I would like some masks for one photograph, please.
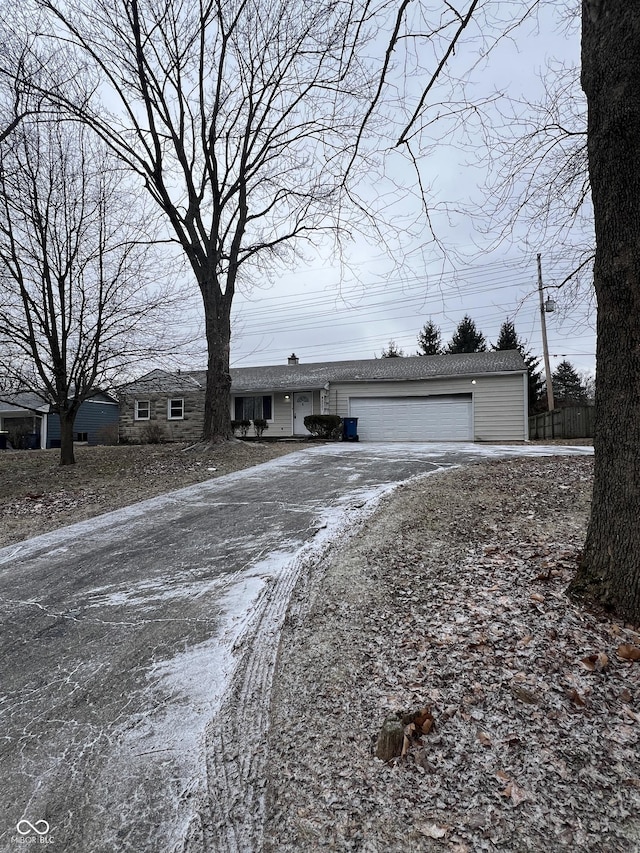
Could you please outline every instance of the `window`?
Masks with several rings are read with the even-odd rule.
[[[146,400],[135,400],[135,409],[134,420],[150,420],[150,401]]]
[[[264,396],[255,396],[235,397],[234,410],[234,420],[252,420],[259,419],[272,420],[272,398],[269,394]]]
[[[88,442],[88,433],[86,432],[77,432],[76,435],[76,439],[74,439],[78,442]]]
[[[172,399],[168,400],[167,419],[183,419],[184,415],[184,402],[182,398]]]

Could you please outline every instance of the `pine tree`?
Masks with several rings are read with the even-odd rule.
[[[517,350],[522,354],[524,348],[518,338],[514,324],[511,320],[506,319],[501,326],[497,343],[491,347],[494,351]]]
[[[467,314],[459,324],[452,338],[447,347],[446,352],[450,354],[465,353],[485,352],[487,348],[485,339],[482,333],[478,331],[474,322]]]
[[[578,374],[569,361],[565,360],[560,363],[552,374],[552,384],[555,402],[558,407],[585,404],[587,399],[586,391],[582,383]]]
[[[540,359],[526,350],[525,345],[518,337],[514,324],[511,320],[507,319],[502,324],[496,344],[492,346],[493,351],[508,350],[517,350],[521,355],[526,365],[528,376],[528,406],[530,414],[542,409],[541,401],[544,383],[540,369]]]
[[[430,318],[419,334],[417,338],[420,350],[417,355],[437,355],[443,352],[440,329]]]
[[[405,354],[403,350],[397,346],[396,342],[392,339],[391,339],[386,350],[383,348],[381,356],[383,358],[389,358],[404,357]]]

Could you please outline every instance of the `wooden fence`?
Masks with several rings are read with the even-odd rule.
[[[578,406],[558,409],[551,412],[546,412],[535,415],[529,417],[529,440],[540,440],[580,438],[593,438],[594,406]]]

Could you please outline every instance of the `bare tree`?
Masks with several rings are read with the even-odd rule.
[[[203,300],[208,354],[204,439],[214,440],[231,436],[229,354],[231,305],[238,285],[263,279],[310,243],[315,244],[329,234],[333,240],[375,223],[389,199],[363,200],[354,181],[358,175],[375,173],[379,165],[374,147],[391,149],[400,125],[417,104],[411,68],[428,54],[432,81],[439,79],[478,8],[491,9],[489,0],[468,0],[463,14],[447,2],[413,8],[407,0],[396,6],[364,0],[341,4],[326,0],[312,4],[289,0],[166,0],[78,0],[70,6],[61,0],[36,0],[53,19],[51,35],[75,46],[82,54],[96,81],[95,99],[82,107],[58,90],[52,98],[99,134],[141,179],[170,224],[173,235],[188,259]],[[383,33],[390,33],[390,46],[383,58],[376,58]],[[414,23],[421,31],[417,40],[411,29]],[[405,198],[413,190],[403,186]]]
[[[0,12],[0,143],[5,141],[25,117],[35,114],[42,104],[42,98],[38,99],[30,97],[30,66],[34,51],[33,39],[18,41],[12,37],[4,19],[4,15]]]
[[[52,92],[52,98],[93,129],[142,180],[151,197],[166,215],[174,237],[187,257],[203,299],[208,354],[204,438],[213,441],[231,436],[229,355],[231,305],[239,283],[257,275],[264,277],[286,258],[291,258],[306,241],[313,242],[338,228],[347,198],[346,175],[355,137],[372,85],[372,73],[355,48],[373,39],[376,31],[367,20],[367,5],[331,3],[301,4],[293,0],[243,0],[238,3],[171,0],[158,4],[149,0],[80,0],[71,9],[56,0],[42,0],[41,4],[55,19],[54,31],[73,43],[92,67],[101,97],[86,106]]]
[[[83,90],[81,68],[74,62],[69,62],[72,57],[63,45],[54,53],[41,51],[38,36],[40,16],[31,8],[22,4],[5,3],[0,8],[0,144],[6,141],[25,118],[37,116],[43,118],[50,112],[55,119],[58,111],[51,107],[51,102],[41,87],[44,75],[52,86],[75,92],[81,102]]]
[[[572,589],[640,624],[640,500],[638,454],[640,443],[640,246],[638,235],[640,216],[640,106],[637,95],[640,88],[640,17],[635,6],[622,0],[584,0],[582,24],[582,85],[588,100],[588,147],[590,180],[595,220],[596,244],[594,283],[598,302],[595,449],[595,473],[592,509],[583,557]]]
[[[537,252],[542,246],[550,248],[549,264],[557,257],[556,287],[562,289],[563,300],[569,304],[577,299],[591,301],[593,264],[595,245],[587,156],[586,102],[580,88],[578,66],[550,60],[543,80],[544,94],[539,101],[518,100],[509,95],[499,100],[483,122],[485,161],[487,176],[481,208],[477,209],[479,228],[487,233],[493,244],[514,236]],[[490,221],[490,230],[482,224],[486,220]]]
[[[137,357],[148,356],[161,338],[159,310],[165,308],[166,293],[159,289],[151,296],[149,242],[143,243],[132,212],[137,207],[127,188],[127,177],[117,163],[81,126],[61,122],[25,119],[0,148],[0,275],[3,295],[0,304],[0,345],[4,357],[2,382],[5,394],[31,389],[61,417],[61,464],[73,464],[73,423],[81,403],[124,372]]]

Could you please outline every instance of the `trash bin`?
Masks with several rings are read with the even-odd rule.
[[[1,432],[0,433],[0,450],[7,450],[8,431],[3,431]]]
[[[358,418],[352,417],[345,417],[343,420],[343,441],[358,441],[359,437],[357,431]]]

